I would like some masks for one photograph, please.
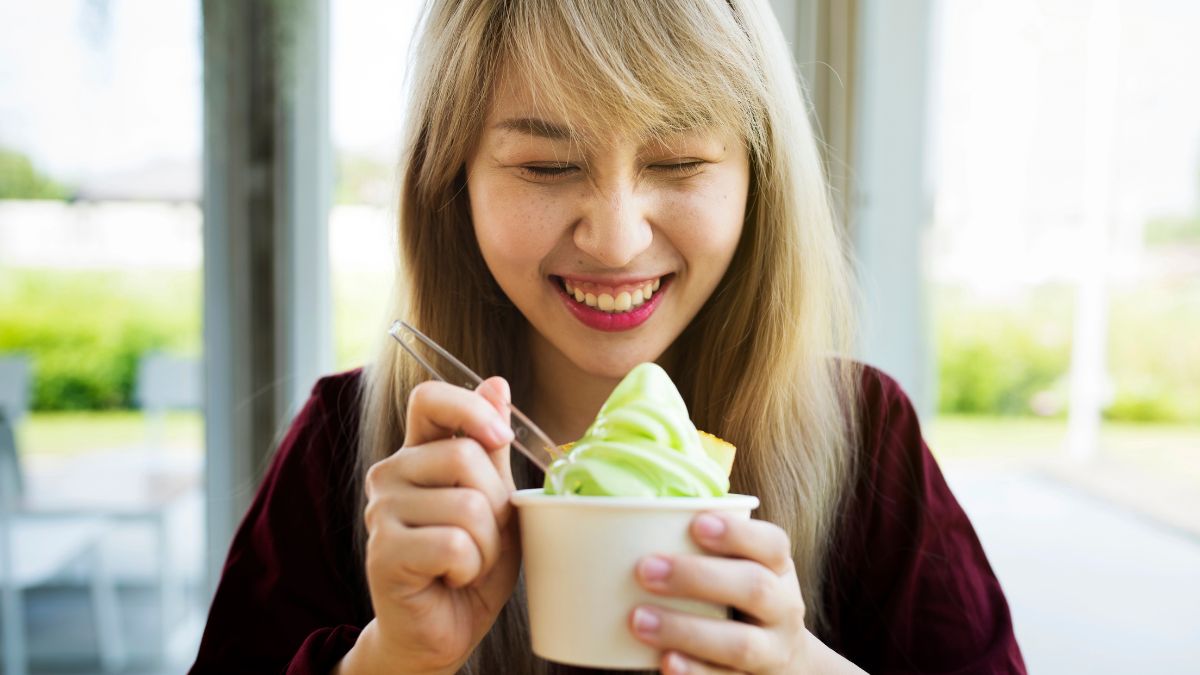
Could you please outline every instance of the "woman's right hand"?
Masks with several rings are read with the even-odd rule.
[[[515,514],[508,501],[514,485],[509,462],[509,444],[514,436],[509,425],[509,387],[503,379],[494,376],[473,391],[440,382],[426,382],[414,388],[408,402],[405,446],[370,468],[366,477],[367,504],[363,515],[367,531],[366,572],[375,615],[335,673],[382,672],[453,673],[467,660],[513,592],[521,564]]]

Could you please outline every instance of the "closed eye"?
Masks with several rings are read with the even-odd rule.
[[[688,161],[669,163],[651,165],[650,169],[674,175],[688,175],[696,173],[707,162],[700,160],[688,160]]]
[[[578,167],[572,164],[532,164],[528,165],[521,165],[517,168],[528,177],[537,180],[543,180],[567,177],[578,171]],[[688,161],[661,163],[650,165],[647,169],[675,177],[694,175],[708,162],[703,160],[686,160]]]
[[[521,171],[535,178],[552,178],[565,176],[578,169],[574,165],[566,164],[553,164],[549,165],[523,165],[519,167]]]

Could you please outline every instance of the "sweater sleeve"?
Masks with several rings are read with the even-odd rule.
[[[951,492],[921,434],[916,412],[897,383],[869,367],[864,374],[859,481],[846,510],[842,538],[831,564],[829,590],[833,638],[829,643],[861,667],[872,673],[1025,673],[1023,660],[1016,641],[1006,599],[969,520]]]
[[[356,377],[343,375],[321,380],[284,438],[231,545],[213,601],[192,673],[285,673],[294,674],[327,673],[353,645],[360,629],[371,617],[353,546],[353,492]]]

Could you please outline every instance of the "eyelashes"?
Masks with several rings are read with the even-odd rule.
[[[537,165],[521,165],[517,168],[527,177],[537,180],[545,181],[564,178],[575,175],[580,170],[577,166],[570,164],[539,164]],[[687,177],[698,173],[707,162],[702,160],[688,160],[680,162],[673,162],[649,165],[647,169],[651,172],[670,177]]]
[[[571,165],[523,165],[518,167],[522,172],[535,177],[544,178],[551,178],[564,176],[577,169]]]

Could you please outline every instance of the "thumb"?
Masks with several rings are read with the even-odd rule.
[[[494,376],[483,381],[474,390],[495,407],[501,418],[507,424],[511,424],[511,411],[509,405],[511,401],[511,390],[505,378]],[[490,453],[491,458],[502,478],[510,489],[515,489],[510,462],[510,445],[506,445]]]

